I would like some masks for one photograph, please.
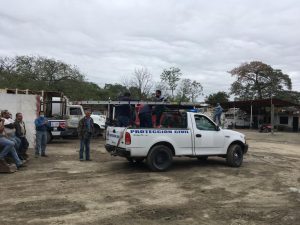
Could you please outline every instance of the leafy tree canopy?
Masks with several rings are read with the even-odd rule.
[[[279,69],[274,69],[269,65],[263,63],[259,61],[253,61],[249,63],[245,63],[234,69],[228,72],[233,76],[238,79],[231,85],[231,94],[236,95],[239,99],[243,100],[256,99],[260,99],[269,98],[276,95],[280,92],[286,90],[291,90],[292,86],[292,83],[289,75],[285,74]]]
[[[211,105],[216,105],[218,103],[228,102],[229,101],[229,97],[231,97],[225,92],[218,92],[216,93],[211,94],[208,96],[206,96],[205,102]]]
[[[178,81],[179,81],[182,74],[180,69],[175,67],[171,67],[170,69],[164,69],[163,72],[160,77],[161,77],[161,81],[166,83],[170,90],[171,90],[172,98],[174,98],[174,90],[175,92],[177,85],[178,87]]]

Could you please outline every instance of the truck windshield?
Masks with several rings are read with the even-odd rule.
[[[79,108],[70,107],[70,115],[82,115],[81,109]]]

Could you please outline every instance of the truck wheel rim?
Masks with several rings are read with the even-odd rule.
[[[165,152],[158,152],[155,157],[154,160],[155,165],[158,167],[163,167],[165,165],[169,158],[167,153]]]
[[[241,162],[241,151],[237,150],[235,150],[233,154],[234,161],[238,164]]]

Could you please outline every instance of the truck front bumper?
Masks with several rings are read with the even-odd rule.
[[[115,146],[106,144],[105,147],[107,151],[108,152],[112,155],[114,156],[129,157],[130,157],[130,151],[126,151],[126,149],[124,148],[117,147]]]

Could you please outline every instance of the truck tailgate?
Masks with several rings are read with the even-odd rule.
[[[123,139],[124,131],[127,129],[124,127],[109,127],[107,128],[106,137],[106,144],[109,145],[119,147],[125,147],[124,141],[121,139]]]

